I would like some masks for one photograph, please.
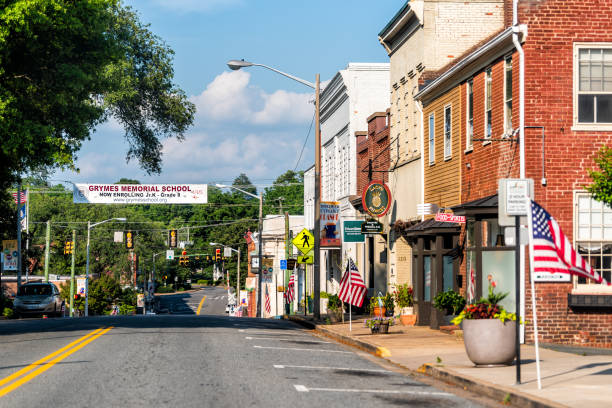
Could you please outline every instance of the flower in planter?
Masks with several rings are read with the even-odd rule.
[[[498,319],[504,322],[508,320],[516,321],[516,314],[507,312],[499,303],[510,293],[495,293],[496,282],[492,280],[492,276],[490,274],[488,277],[489,282],[488,295],[486,298],[484,297],[473,303],[466,305],[465,307],[457,317],[452,320],[452,324],[459,325],[464,319]]]
[[[371,329],[379,327],[382,324],[387,324],[391,327],[394,323],[394,318],[392,317],[375,317],[370,319],[366,319],[364,322],[364,326],[369,328]]]
[[[413,288],[407,284],[402,284],[398,286],[393,295],[395,302],[398,304],[399,308],[413,307]]]

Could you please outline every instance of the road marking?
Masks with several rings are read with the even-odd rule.
[[[409,390],[395,390],[373,389],[359,389],[337,388],[321,388],[315,387],[309,388],[303,385],[294,384],[296,391],[301,392],[319,391],[330,392],[338,392],[361,393],[372,393],[395,394],[422,395],[435,396],[453,396],[453,394],[442,392],[411,391]]]
[[[273,365],[273,367],[278,369],[291,368],[307,369],[314,370],[335,370],[350,371],[367,372],[390,373],[392,373],[388,370],[376,369],[365,369],[345,367],[335,367],[313,366],[287,365]]]
[[[244,339],[251,340],[267,340],[288,341],[306,341],[312,343],[319,343],[330,344],[330,342],[314,340],[300,340],[283,338],[269,337],[252,337],[248,336]]]
[[[8,376],[1,380],[0,381],[0,387],[10,381],[27,373],[43,363],[51,359],[66,350],[72,347],[78,343],[94,335],[103,329],[103,327],[89,333],[86,335],[74,341],[54,352],[38,360],[31,364]]]
[[[325,352],[335,353],[354,354],[353,352],[335,350],[319,349],[312,349],[296,348],[274,347],[262,346],[254,345],[253,348],[266,349],[286,350],[303,351]]]
[[[271,329],[269,330],[252,328],[250,329],[238,329],[238,332],[246,333],[254,335],[270,335],[275,334],[287,336],[304,336],[313,337],[313,335],[311,334],[292,331],[288,332],[285,330],[275,330]],[[258,330],[254,332],[247,332],[247,330]],[[239,326],[244,324],[233,324]]]
[[[111,326],[105,329],[99,329],[59,350],[48,357],[54,356],[66,349],[68,350],[49,361],[32,372],[20,378],[16,381],[0,389],[0,397],[4,396],[24,384],[46,371],[54,365],[82,348],[104,334],[111,330],[114,326]],[[38,362],[31,365],[32,366],[36,366]],[[71,349],[70,347],[74,345]]]
[[[196,313],[196,315],[199,315],[204,302],[206,298],[206,296],[203,296],[203,297],[199,303]]]

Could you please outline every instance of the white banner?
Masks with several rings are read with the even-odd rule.
[[[75,184],[73,190],[73,203],[108,204],[203,204],[207,203],[207,184]]]

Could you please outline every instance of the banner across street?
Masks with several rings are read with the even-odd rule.
[[[207,204],[207,184],[88,184],[74,184],[73,191],[73,203],[106,204]]]

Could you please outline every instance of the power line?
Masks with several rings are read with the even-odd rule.
[[[295,172],[298,166],[305,148],[308,141],[309,137],[314,121],[316,113],[315,111],[313,114],[313,116],[307,135],[304,143],[301,150],[297,161],[295,166],[293,170]]]

